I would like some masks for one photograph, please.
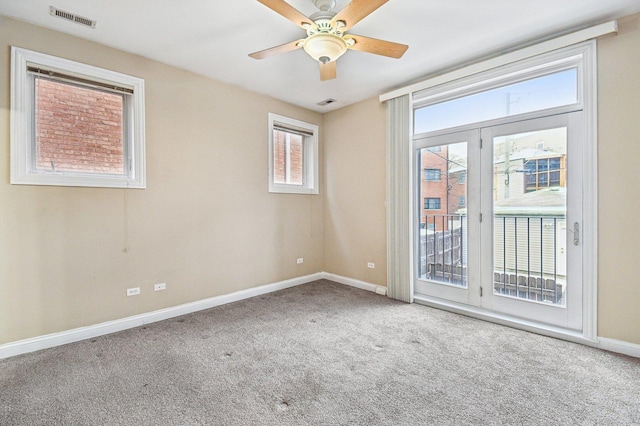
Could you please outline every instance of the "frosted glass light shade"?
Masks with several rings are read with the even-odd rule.
[[[323,63],[334,61],[347,51],[347,43],[340,37],[336,35],[324,33],[319,33],[305,39],[304,50],[314,59]]]

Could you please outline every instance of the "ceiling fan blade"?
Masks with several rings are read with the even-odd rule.
[[[347,47],[350,49],[375,54],[395,58],[400,58],[410,46],[402,44],[352,34],[348,34],[343,38],[348,39],[353,39],[356,43],[353,45]]]
[[[295,50],[301,47],[301,42],[305,39],[301,39],[296,41],[277,46],[267,49],[249,54],[249,56],[255,59],[262,59],[284,53]]]
[[[389,0],[353,0],[332,19],[331,23],[335,25],[336,21],[343,21],[346,25],[339,30],[345,32],[354,25],[388,1]]]
[[[315,27],[315,23],[296,9],[284,1],[282,0],[257,0],[277,13],[288,19],[301,28],[306,29],[302,24],[309,24]]]
[[[321,81],[327,81],[325,80],[335,79],[337,75],[336,72],[336,61],[329,61],[331,62],[324,63],[324,64],[320,62],[320,75]]]

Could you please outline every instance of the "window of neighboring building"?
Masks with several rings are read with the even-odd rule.
[[[441,198],[432,198],[426,197],[428,198],[424,198],[424,209],[427,210],[437,210],[441,209]]]
[[[439,169],[435,169],[427,168],[429,169],[424,169],[424,180],[429,181],[440,181],[441,179],[441,170]]]
[[[465,196],[459,196],[459,201],[458,205],[462,207],[463,206],[465,206]]]
[[[318,166],[317,162],[318,154],[318,126],[275,114],[269,113],[269,192],[318,194]]]
[[[28,50],[12,47],[11,106],[11,183],[18,184],[145,188],[144,129],[144,81],[138,78]]]
[[[536,159],[532,159],[525,161],[523,166],[526,178],[525,181],[525,192],[535,191],[543,188],[550,187],[566,186],[564,165],[565,159],[564,155],[559,157]]]

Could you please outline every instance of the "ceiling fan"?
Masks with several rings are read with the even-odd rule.
[[[331,10],[336,6],[336,0],[312,0],[319,10],[308,18],[283,0],[258,0],[258,1],[294,23],[306,31],[307,37],[288,43],[250,54],[253,59],[261,59],[302,48],[315,60],[319,61],[321,81],[327,80],[336,78],[336,60],[349,49],[395,58],[400,58],[407,49],[407,45],[351,34],[344,34],[353,26],[389,0],[353,0],[343,9],[337,13]]]

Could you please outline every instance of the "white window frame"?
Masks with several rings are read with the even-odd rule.
[[[11,46],[11,107],[10,130],[11,160],[11,184],[122,188],[146,188],[145,145],[144,80],[136,77],[25,49]],[[28,73],[27,67],[35,67],[103,84],[108,84],[129,89],[134,93],[126,94],[123,108],[124,124],[124,165],[125,173],[122,175],[34,170],[35,132],[34,128],[35,112],[34,77]]]
[[[318,126],[314,124],[309,123],[272,113],[268,113],[269,147],[269,193],[276,193],[307,194],[319,194],[318,175]],[[303,136],[303,185],[287,184],[274,183],[274,137],[273,135],[275,127],[280,127],[291,130],[293,132],[299,131]]]
[[[505,124],[578,111],[583,111],[584,121],[581,128],[585,135],[580,155],[583,159],[582,223],[581,227],[582,249],[582,280],[583,284],[582,303],[582,329],[579,335],[573,330],[558,328],[531,321],[522,320],[516,317],[451,302],[442,303],[435,299],[414,295],[414,300],[428,305],[449,308],[455,305],[456,310],[480,318],[504,323],[549,335],[582,342],[593,342],[597,335],[597,158],[596,43],[591,40],[527,58],[479,73],[411,93],[410,105],[412,113],[416,108],[458,97],[474,94],[499,85],[531,78],[571,67],[577,68],[579,89],[577,103],[464,125],[420,134],[412,133],[413,142],[422,138],[444,135]],[[413,228],[409,238],[416,253],[417,238]],[[414,183],[416,170],[409,170],[410,178]],[[411,268],[415,274],[416,267],[412,264]],[[417,191],[414,187],[414,198]]]

